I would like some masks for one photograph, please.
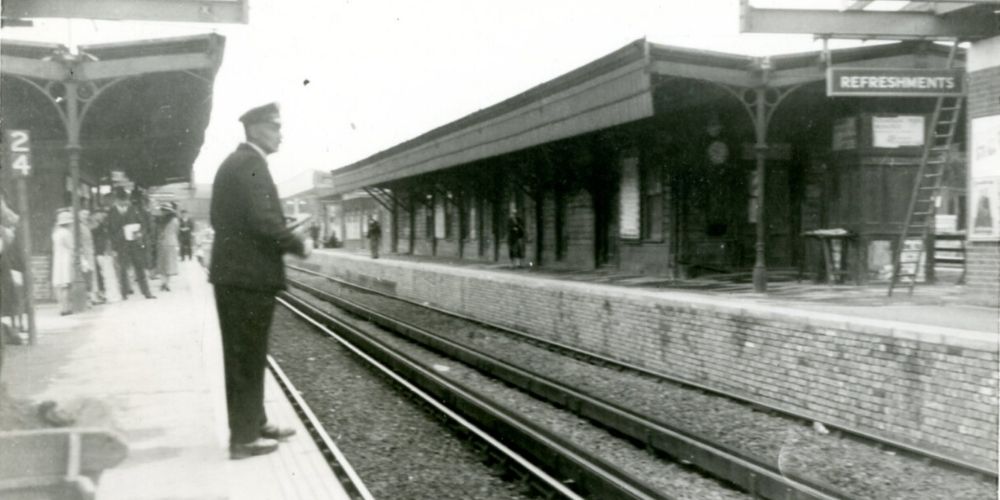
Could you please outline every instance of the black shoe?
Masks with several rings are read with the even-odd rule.
[[[271,424],[267,424],[260,429],[260,437],[276,440],[283,440],[295,435],[296,434],[296,430],[292,428],[281,427]]]
[[[156,299],[157,297],[151,294],[144,294],[145,298],[148,299]]]
[[[236,460],[271,453],[275,451],[278,447],[278,442],[272,439],[258,438],[257,440],[247,443],[236,443],[230,444],[230,458]]]

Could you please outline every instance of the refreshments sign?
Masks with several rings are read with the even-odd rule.
[[[964,70],[960,69],[903,69],[830,67],[827,71],[827,96],[862,97],[868,96],[885,97],[954,96],[962,95],[965,91]]]

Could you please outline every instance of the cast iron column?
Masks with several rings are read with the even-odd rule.
[[[762,86],[754,89],[755,95],[755,104],[754,122],[756,143],[754,147],[756,163],[755,179],[757,188],[754,194],[757,200],[756,213],[756,228],[755,261],[752,277],[755,292],[764,293],[767,289],[766,248],[767,227],[766,220],[765,201],[767,137],[768,120],[766,109],[766,87]]]
[[[80,205],[79,194],[80,177],[79,166],[81,146],[80,141],[80,128],[78,82],[73,79],[74,72],[71,63],[68,67],[70,78],[64,82],[67,102],[66,109],[67,148],[71,183],[71,196],[74,244],[73,250],[72,279],[69,292],[72,312],[79,312],[85,310],[87,306],[87,295],[81,267],[81,230],[79,218]]]

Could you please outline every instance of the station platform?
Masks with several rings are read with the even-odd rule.
[[[37,312],[38,338],[36,345],[6,346],[2,381],[10,398],[35,404],[51,400],[76,420],[75,426],[109,427],[124,437],[129,449],[127,459],[104,472],[97,487],[97,500],[191,499],[349,499],[269,372],[266,384],[266,407],[271,421],[298,429],[298,433],[271,455],[234,460],[228,458],[228,435],[220,334],[211,287],[202,268],[195,262],[182,262],[168,292],[157,292],[155,301],[135,295],[128,301],[101,305],[79,314],[60,316],[55,305],[41,305]]]
[[[910,295],[907,286],[899,285],[892,297],[887,296],[887,283],[878,283],[865,285],[816,283],[809,279],[801,279],[797,270],[772,270],[769,274],[768,292],[762,294],[754,291],[750,273],[720,274],[681,280],[641,275],[609,268],[589,270],[573,270],[527,267],[515,269],[506,261],[498,262],[436,257],[388,254],[379,257],[383,260],[438,264],[505,274],[580,283],[587,283],[662,293],[666,295],[689,294],[734,303],[769,305],[809,312],[819,312],[851,318],[861,318],[927,326],[1000,334],[1000,308],[968,303],[964,286],[953,283],[955,276],[947,276],[939,283],[931,285],[918,283]],[[368,256],[367,252],[342,249],[324,249],[317,252],[334,254],[343,253],[361,257]]]

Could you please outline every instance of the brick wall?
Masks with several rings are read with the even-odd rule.
[[[1000,266],[1000,242],[968,242],[966,252],[966,285],[973,302],[982,305],[996,306],[1000,305]]]
[[[567,244],[565,261],[566,265],[580,269],[594,268],[594,215],[592,201],[589,194],[584,189],[566,196],[566,224]]]
[[[339,252],[321,252],[313,260],[326,272],[360,284],[377,284],[404,297],[432,304],[720,389],[730,391],[827,422],[871,432],[995,468],[997,454],[998,352],[996,335],[804,312],[738,300],[672,292],[651,292],[403,261],[372,261]]]

